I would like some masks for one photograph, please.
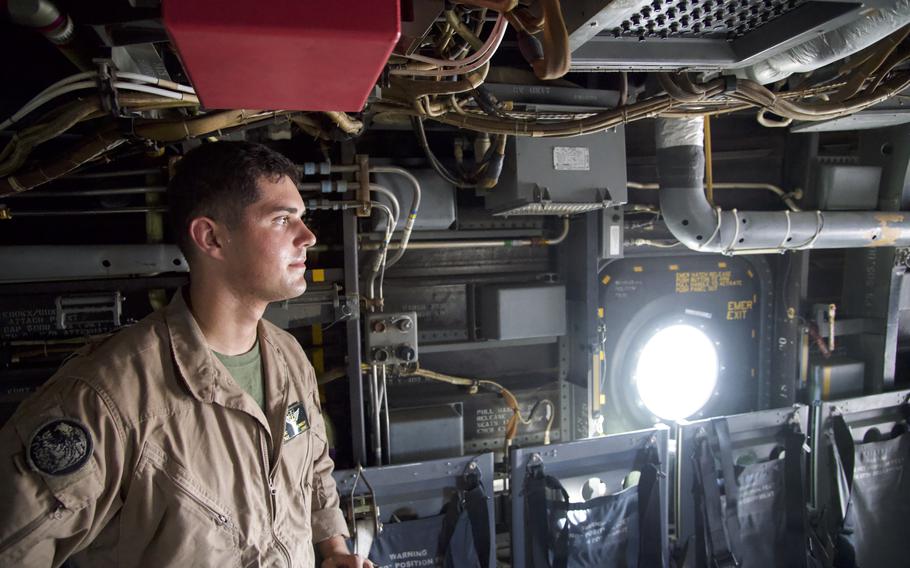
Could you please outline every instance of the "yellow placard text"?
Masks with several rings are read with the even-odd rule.
[[[753,300],[742,300],[740,301],[729,301],[727,304],[727,313],[726,320],[744,320],[753,307]]]
[[[742,286],[742,280],[734,279],[731,271],[708,271],[704,272],[676,272],[676,293],[715,292],[720,288],[731,287],[738,287]]]

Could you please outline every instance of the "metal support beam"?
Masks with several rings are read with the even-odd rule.
[[[0,247],[0,283],[49,281],[138,276],[148,276],[172,272],[188,272],[188,265],[176,245],[150,244],[146,245],[91,245],[69,246],[12,246]]]
[[[367,464],[363,379],[361,369],[361,343],[359,309],[346,321],[347,353],[347,373],[349,385],[352,452],[354,462],[362,465]],[[357,219],[353,210],[343,211],[344,276],[345,294],[348,298],[359,298],[359,270],[357,250]]]

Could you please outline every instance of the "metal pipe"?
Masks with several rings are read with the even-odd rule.
[[[704,179],[703,124],[700,118],[688,119],[658,119],[656,133],[660,204],[662,214],[669,230],[677,239],[691,249],[702,252],[733,254],[780,252],[789,250],[872,247],[877,246],[904,246],[910,243],[910,212],[834,212],[812,211],[799,212],[783,211],[724,211],[709,205],[702,190]]]
[[[406,246],[410,250],[428,250],[451,249],[516,247],[537,246],[553,246],[562,243],[568,235],[569,229],[569,220],[565,217],[561,233],[553,238],[502,239],[490,240],[439,241],[412,242]],[[360,246],[360,250],[377,250],[384,246],[380,243],[365,243]],[[388,244],[389,249],[400,249],[401,242],[392,242]]]
[[[138,206],[136,207],[127,207],[104,209],[76,210],[50,210],[28,211],[13,211],[9,213],[9,218],[28,217],[44,217],[67,216],[92,215],[131,214],[140,213],[158,213],[167,211],[167,207],[148,207]]]
[[[64,198],[69,197],[97,196],[102,197],[112,195],[127,195],[157,193],[164,193],[168,189],[164,186],[150,186],[146,187],[120,188],[111,189],[93,190],[58,191],[48,192],[40,191],[23,193],[9,196],[8,199],[29,198],[60,197]]]
[[[163,168],[144,168],[146,169],[124,170],[120,171],[85,173],[73,174],[65,176],[61,179],[100,179],[118,177],[145,175],[158,175],[166,173]]]
[[[387,374],[387,368],[384,364],[381,368],[381,383],[383,396],[382,401],[383,418],[385,429],[385,442],[384,449],[387,461],[391,463],[390,445],[391,443],[390,438],[391,434],[390,427],[390,419],[388,401]]]
[[[380,253],[377,254],[373,264],[365,274],[368,286],[367,298],[374,299],[375,282],[376,278],[379,274],[380,270],[384,270],[387,265],[386,260],[389,242],[390,242],[394,226],[393,214],[389,207],[381,203],[370,201],[371,207],[383,212],[387,218],[387,227],[385,239],[380,247]]]
[[[373,364],[371,369],[370,376],[370,391],[372,406],[372,413],[374,432],[374,453],[375,465],[382,465],[381,419],[380,406],[380,398],[378,378],[378,365]]]
[[[798,189],[788,192],[776,185],[768,183],[746,182],[714,182],[713,189],[749,189],[764,190],[777,194],[790,210],[795,212],[803,210],[797,205],[793,199],[801,199],[802,195],[802,191]],[[626,183],[628,189],[645,190],[659,190],[659,184],[655,183],[642,183],[630,181]]]
[[[411,185],[413,189],[413,195],[411,204],[411,208],[406,221],[400,247],[395,255],[387,261],[387,267],[391,267],[401,259],[408,244],[416,219],[421,199],[421,189],[419,181],[409,172],[402,168],[391,166],[378,166],[370,168],[370,173],[386,173],[399,175],[405,178]]]
[[[361,323],[358,312],[355,308],[354,315],[345,322],[346,340],[346,364],[350,396],[349,402],[353,458],[356,464],[367,464],[368,456],[366,437],[366,423],[364,411],[363,373],[361,369]],[[347,299],[357,299],[360,294],[360,276],[357,249],[357,219],[353,210],[347,210],[342,212],[342,225],[344,252],[342,256],[344,264],[344,287]]]

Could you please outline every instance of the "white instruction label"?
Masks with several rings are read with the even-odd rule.
[[[610,227],[609,246],[609,254],[614,257],[619,256],[621,252],[621,248],[620,248],[622,244],[621,239],[620,227],[618,225],[614,225]]]
[[[570,171],[590,171],[590,155],[589,148],[585,147],[557,147],[553,147],[553,164],[555,170]]]

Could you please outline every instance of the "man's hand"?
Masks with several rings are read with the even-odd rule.
[[[373,563],[356,555],[350,553],[343,537],[339,534],[317,544],[321,556],[324,559],[320,568],[374,568]]]
[[[374,568],[374,566],[370,560],[361,558],[360,556],[352,554],[337,554],[337,555],[327,558],[322,562],[321,568]]]

